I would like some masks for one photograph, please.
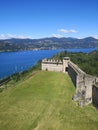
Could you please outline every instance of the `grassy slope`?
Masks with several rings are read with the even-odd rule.
[[[0,130],[52,130],[72,130],[70,129],[77,130],[98,130],[98,111],[91,105],[82,108],[78,107],[76,103],[71,100],[72,96],[72,95],[75,91],[75,90],[71,81],[68,75],[62,74],[64,73],[50,72],[41,72],[43,71],[39,72],[35,75],[26,80],[19,83],[14,87],[4,91],[4,92],[0,93]]]

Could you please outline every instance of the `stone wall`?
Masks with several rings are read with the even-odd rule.
[[[98,110],[98,83],[97,85],[93,85],[92,92],[92,101],[94,105],[94,107],[95,105]]]
[[[76,86],[77,82],[76,83],[77,80],[77,74],[75,70],[74,72],[74,70],[69,64],[68,66],[68,73],[70,77],[73,82],[73,83],[76,88],[77,84]]]
[[[56,71],[61,72],[68,72],[69,75],[72,80],[73,83],[76,88],[76,92],[73,96],[73,100],[77,100],[79,101],[79,105],[81,106],[86,105],[92,102],[92,87],[94,83],[95,85],[97,80],[98,82],[98,78],[95,77],[87,74],[83,71],[75,64],[72,62],[71,62],[69,57],[64,57],[63,62],[61,61],[50,60],[44,59],[42,62],[42,70]],[[98,101],[96,98],[96,102]],[[94,89],[95,91],[95,88]],[[95,101],[95,98],[94,99]]]
[[[42,70],[54,71],[61,72],[63,71],[63,63],[60,61],[50,60],[44,59],[42,62]]]
[[[42,70],[56,71],[60,72],[64,72],[65,73],[66,72],[66,68],[68,68],[68,62],[70,62],[70,58],[69,57],[65,57],[64,56],[63,61],[58,61],[57,59],[57,61],[52,59],[48,60],[50,59],[46,59],[42,60]]]
[[[82,105],[86,105],[92,102],[92,85],[95,84],[96,80],[96,77],[92,76],[87,74],[83,71],[76,65],[72,62],[69,62],[68,65],[68,73],[70,76],[72,80],[74,85],[75,85],[76,89],[76,92],[74,96],[73,95],[73,100],[78,100],[79,102],[80,107]]]

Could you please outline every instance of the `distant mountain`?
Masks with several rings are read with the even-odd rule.
[[[29,50],[36,50],[51,49],[60,49],[75,48],[98,48],[98,39],[96,39],[92,37],[87,37],[82,39],[72,38],[70,37],[66,38],[64,37],[60,38],[53,37],[49,38],[35,39],[14,39],[14,38],[12,39],[0,40],[0,51],[14,51]]]

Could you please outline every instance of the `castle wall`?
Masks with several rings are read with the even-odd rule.
[[[68,65],[68,73],[70,76],[76,88],[77,89],[82,86],[83,86],[84,82],[82,81],[84,81],[84,77],[85,73],[77,66],[72,62],[69,62]]]
[[[85,90],[86,94],[85,92],[85,98],[87,101],[88,103],[89,101],[92,102],[92,87],[95,82],[95,80],[96,78],[90,75],[86,74],[85,80],[85,84],[86,92]]]
[[[72,98],[75,100],[80,100],[79,104],[82,105],[86,105],[92,102],[92,85],[95,83],[96,77],[89,75],[84,72],[76,65],[72,62],[69,62],[68,65],[68,73],[72,80],[74,85],[75,85],[76,89],[76,93],[74,97]]]
[[[62,64],[47,64],[43,63],[42,66],[42,70],[54,71],[61,72],[62,72]]]
[[[72,80],[73,83],[76,88],[76,92],[73,97],[73,100],[77,100],[79,101],[79,105],[81,106],[86,105],[92,102],[92,87],[94,83],[95,84],[98,80],[96,77],[95,77],[87,74],[83,71],[75,64],[72,62],[71,62],[69,57],[65,57],[63,60],[63,62],[59,61],[51,60],[44,59],[42,62],[42,70],[56,71],[61,72],[65,72],[67,71],[69,75]],[[93,88],[94,90],[93,89],[94,96],[93,100],[98,103],[97,89],[95,88]]]
[[[68,69],[68,73],[70,77],[71,78],[74,85],[76,88],[77,84],[76,86],[77,82],[76,83],[77,79],[77,74],[71,66],[69,64]]]
[[[92,92],[92,98],[93,96],[92,100],[93,104],[98,108],[98,85],[93,85]]]
[[[49,61],[43,60],[42,65],[42,70],[54,71],[61,72],[63,71],[63,66],[62,62],[50,61],[51,60],[47,60]]]

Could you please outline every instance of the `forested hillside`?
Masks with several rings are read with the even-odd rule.
[[[66,37],[59,38],[53,37],[49,37],[51,38],[34,39],[17,39],[13,38],[13,39],[0,40],[0,51],[14,51],[29,50],[42,50],[57,49],[61,49],[76,48],[98,48],[98,39],[96,39],[92,37],[88,37],[81,39]]]
[[[59,53],[52,57],[57,60],[62,60],[64,56],[65,58],[67,56],[71,58],[71,62],[72,61],[76,64],[83,70],[87,73],[93,75],[97,76],[98,78],[98,51],[95,51],[88,54],[86,53],[69,53],[65,51],[66,52],[63,52]]]

